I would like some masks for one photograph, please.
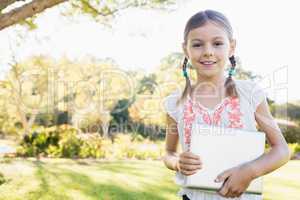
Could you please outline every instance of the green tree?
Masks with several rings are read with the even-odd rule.
[[[31,28],[35,28],[34,20],[37,14],[42,12],[47,9],[58,5],[64,3],[68,5],[69,10],[69,14],[73,15],[76,14],[87,14],[99,21],[104,21],[114,16],[118,11],[126,9],[130,7],[151,8],[160,8],[165,7],[174,2],[173,0],[130,0],[126,1],[116,0],[32,0],[21,3],[24,0],[0,0],[0,30],[15,24],[17,23],[26,24]],[[17,7],[15,6],[20,5]]]
[[[46,58],[41,56],[42,57],[36,57],[23,62],[17,62],[16,60],[11,64],[11,68],[5,81],[5,91],[7,96],[9,100],[4,103],[7,108],[8,115],[12,115],[20,121],[24,130],[25,134],[28,134],[35,120],[36,116],[41,108],[46,106],[46,99],[48,84],[48,66],[51,65]]]

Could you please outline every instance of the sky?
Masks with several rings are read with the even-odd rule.
[[[298,67],[300,63],[298,59],[298,48],[300,44],[300,28],[295,19],[300,19],[300,14],[297,9],[297,1],[288,0],[284,1],[259,0],[247,1],[225,0],[221,1],[215,0],[180,0],[177,4],[172,6],[172,12],[149,10],[131,9],[121,12],[117,18],[111,22],[112,28],[108,28],[92,20],[88,17],[65,18],[60,16],[61,7],[49,9],[37,18],[38,29],[29,33],[24,31],[24,27],[14,26],[0,31],[0,77],[6,74],[12,51],[20,60],[32,55],[47,54],[55,58],[66,56],[70,58],[80,58],[89,55],[102,59],[108,57],[113,58],[122,69],[141,69],[149,73],[157,68],[162,58],[173,52],[182,52],[181,46],[183,39],[183,30],[186,22],[192,15],[201,10],[210,9],[218,10],[226,15],[233,26],[234,36],[237,41],[236,55],[241,59],[242,65],[245,70],[250,70],[263,77],[261,84],[266,90],[271,98],[280,103],[287,101],[300,100],[300,93],[297,88],[298,78]],[[18,35],[24,36],[25,40],[18,39]]]

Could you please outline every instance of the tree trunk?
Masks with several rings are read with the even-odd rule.
[[[29,134],[32,126],[36,118],[37,114],[38,113],[34,113],[31,115],[29,120],[27,120],[26,115],[26,113],[25,112],[21,110],[20,106],[17,105],[17,109],[22,125],[24,129],[24,134],[27,135]]]
[[[100,126],[102,126],[103,136],[105,138],[109,138],[109,133],[108,135],[109,127],[110,123],[108,122],[104,123]]]
[[[3,0],[1,1],[0,2],[0,11],[1,11],[10,5],[11,5],[17,1],[22,1],[20,0]]]
[[[38,13],[40,13],[46,9],[54,6],[63,2],[68,1],[66,0],[34,0],[18,8],[12,10],[7,13],[1,14],[0,17],[0,30],[1,30],[12,25],[17,23],[29,17],[31,17]],[[0,6],[4,7],[6,3],[1,3]],[[11,1],[6,1],[9,2]]]

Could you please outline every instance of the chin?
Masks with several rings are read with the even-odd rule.
[[[198,72],[199,75],[209,77],[217,76],[219,74],[219,70],[213,69],[211,70],[202,70]]]

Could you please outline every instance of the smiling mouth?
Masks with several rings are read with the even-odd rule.
[[[212,64],[216,63],[216,61],[200,61],[201,64]]]
[[[200,64],[206,67],[211,67],[215,64],[217,63],[213,61],[202,61],[204,62],[200,62]]]

